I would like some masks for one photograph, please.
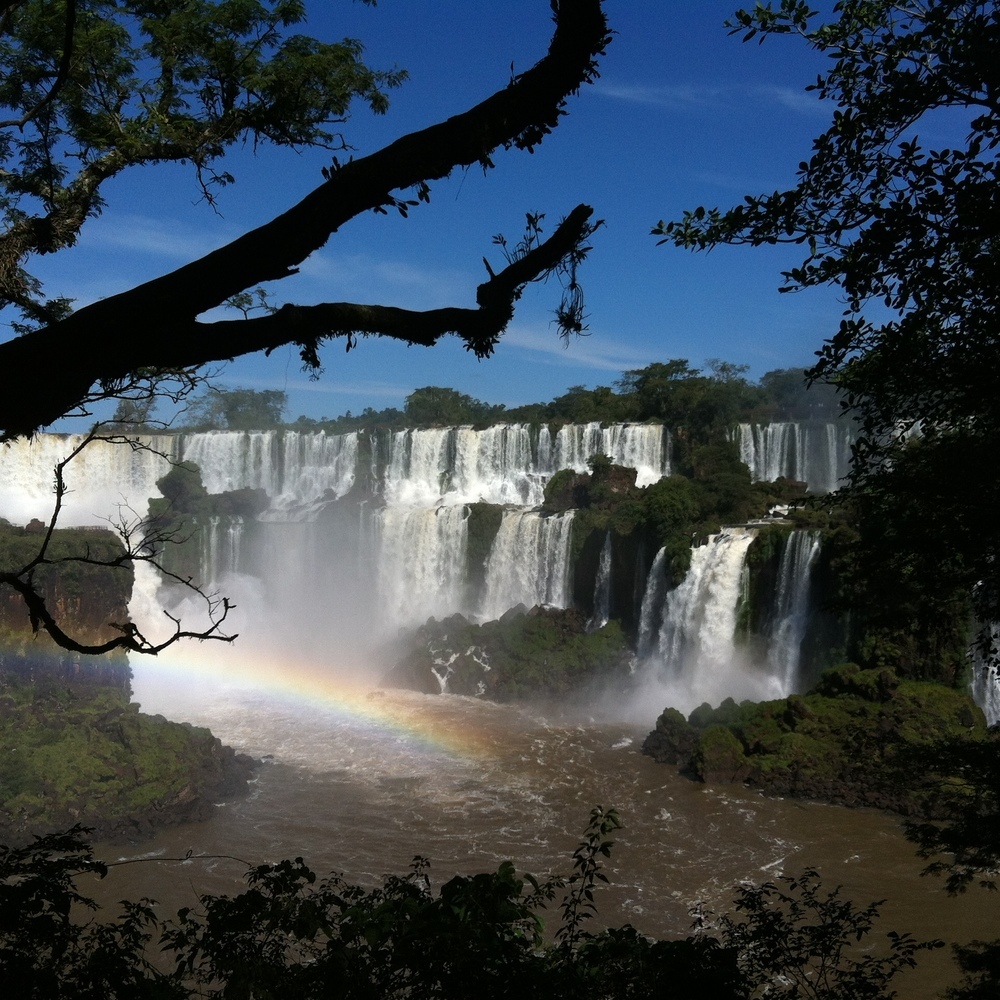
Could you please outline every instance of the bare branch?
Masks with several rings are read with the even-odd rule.
[[[586,251],[583,244],[596,227],[591,224],[592,208],[578,205],[549,238],[477,287],[478,308],[449,307],[422,311],[387,306],[351,303],[326,303],[309,306],[287,305],[267,315],[191,325],[188,329],[175,330],[171,340],[153,346],[153,362],[169,366],[182,354],[199,364],[222,360],[249,350],[271,350],[284,344],[296,343],[307,353],[325,339],[357,335],[386,337],[421,346],[433,346],[443,335],[456,335],[479,357],[488,357],[514,314],[514,306],[527,282],[541,280],[564,264],[574,253]],[[127,353],[118,363],[127,365],[130,359]]]
[[[34,557],[20,568],[0,572],[0,586],[8,585],[20,595],[26,607],[33,632],[44,630],[58,646],[74,652],[95,655],[118,649],[153,655],[185,638],[231,642],[238,636],[222,631],[229,613],[235,606],[227,598],[208,593],[198,584],[166,569],[158,557],[164,545],[183,541],[174,532],[164,531],[125,504],[120,505],[118,520],[107,519],[123,543],[122,550],[108,559],[93,555],[88,547],[81,555],[49,556],[51,543],[68,489],[64,473],[70,462],[96,441],[152,452],[174,465],[172,458],[141,439],[119,435],[101,435],[99,423],[54,470],[54,506],[49,525]],[[139,562],[149,563],[166,579],[178,584],[205,600],[209,624],[205,629],[195,630],[184,629],[180,620],[164,609],[163,614],[174,626],[166,640],[156,642],[147,638],[133,622],[108,622],[120,634],[102,643],[85,643],[67,633],[55,618],[36,579],[36,572],[43,567],[57,567],[68,564],[81,564],[111,569],[132,567]]]

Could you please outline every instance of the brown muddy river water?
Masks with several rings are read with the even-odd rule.
[[[952,900],[937,880],[919,876],[921,864],[901,834],[896,818],[873,811],[771,799],[739,786],[705,786],[686,780],[638,752],[658,708],[650,706],[650,723],[571,720],[552,711],[332,683],[320,670],[285,668],[276,682],[275,668],[211,668],[146,661],[136,667],[136,695],[145,710],[211,727],[225,742],[254,755],[270,755],[247,801],[220,805],[210,821],[169,831],[135,848],[99,844],[98,856],[107,860],[144,857],[153,863],[118,867],[92,889],[106,905],[147,894],[159,900],[165,913],[195,903],[198,892],[239,892],[242,866],[229,860],[154,860],[194,854],[231,855],[255,863],[302,855],[316,871],[341,870],[348,878],[369,884],[388,872],[403,872],[415,853],[428,856],[436,885],[453,875],[493,869],[505,859],[532,873],[569,872],[571,855],[594,804],[617,807],[625,822],[606,871],[612,883],[597,896],[601,920],[609,924],[630,923],[652,936],[684,935],[690,926],[690,908],[699,901],[715,912],[726,908],[740,880],[762,881],[815,866],[828,886],[843,885],[845,896],[861,903],[885,897],[883,927],[956,942],[995,935],[1000,927],[998,901],[980,890]],[[931,998],[956,977],[946,950],[923,956],[918,970],[899,983],[900,997]]]

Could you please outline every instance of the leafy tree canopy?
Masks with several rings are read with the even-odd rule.
[[[825,343],[810,377],[838,385],[864,429],[856,448],[854,484],[876,506],[895,505],[898,516],[923,519],[924,536],[944,530],[953,518],[982,530],[966,553],[966,585],[976,591],[982,621],[1000,617],[1000,533],[977,519],[981,509],[1000,505],[1000,484],[993,470],[1000,437],[1000,396],[995,389],[995,373],[1000,362],[1000,189],[998,178],[1000,138],[1000,11],[994,1],[930,0],[909,4],[880,0],[840,0],[828,21],[802,0],[783,0],[736,12],[730,27],[746,39],[795,34],[830,59],[827,68],[808,89],[834,106],[831,124],[814,142],[810,157],[799,164],[793,188],[755,196],[728,210],[697,208],[652,230],[666,242],[699,251],[721,244],[794,244],[804,247],[802,263],[784,273],[783,292],[830,284],[842,290],[846,308],[839,328]],[[900,477],[892,475],[898,449],[915,429],[928,449],[957,449],[972,459],[933,501],[899,491]],[[962,136],[954,142],[928,144],[928,135]]]
[[[421,425],[456,425],[480,423],[500,418],[504,409],[502,405],[496,406],[486,403],[450,388],[430,387],[415,389],[405,400],[405,416],[414,423]]]
[[[191,401],[185,414],[185,424],[195,427],[225,428],[232,430],[260,430],[272,428],[281,424],[283,415],[287,407],[287,395],[284,391],[238,388],[231,390],[211,389]]]
[[[357,97],[381,114],[388,107],[387,90],[403,82],[405,72],[371,70],[362,61],[362,45],[354,39],[328,43],[285,31],[306,20],[303,0],[237,0],[123,3],[106,0],[7,3],[0,27],[0,111],[4,114],[0,161],[0,207],[3,217],[0,305],[16,307],[30,328],[65,316],[70,303],[62,298],[46,299],[40,284],[22,267],[26,258],[73,246],[85,221],[105,208],[100,186],[129,167],[172,161],[190,164],[206,200],[235,177],[220,165],[226,149],[241,142],[343,149],[345,141],[336,129]]]

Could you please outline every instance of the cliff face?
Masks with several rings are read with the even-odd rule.
[[[90,689],[115,690],[126,705],[131,695],[131,673],[124,653],[98,657],[85,657],[60,648],[43,632],[34,633],[23,600],[12,588],[0,585],[0,693],[14,685],[58,686],[82,694]],[[112,622],[127,622],[132,583],[131,570],[97,565],[82,561],[65,561],[56,566],[40,566],[34,577],[49,607],[72,636],[85,643],[100,643],[116,636]],[[107,529],[76,529],[56,531],[49,548],[51,559],[85,558],[108,561],[123,552],[117,536]],[[26,527],[0,526],[0,567],[8,569],[25,565],[36,555],[46,526],[35,520]]]
[[[0,585],[0,835],[6,840],[28,840],[30,835],[64,829],[78,822],[93,828],[100,839],[132,839],[150,834],[154,828],[207,817],[217,801],[245,794],[255,762],[224,746],[208,731],[141,714],[131,703],[131,671],[124,653],[86,657],[59,648],[45,633],[34,633],[19,594]],[[39,569],[36,580],[65,630],[81,641],[95,643],[113,637],[114,623],[125,623],[133,576],[129,570],[70,561]],[[74,529],[57,532],[49,555],[63,559],[81,555],[106,560],[122,550],[111,531]],[[5,526],[0,531],[0,566],[24,565],[36,550],[40,539],[36,531]]]

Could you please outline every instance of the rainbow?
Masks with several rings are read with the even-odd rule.
[[[183,721],[183,706],[204,704],[199,692],[218,698],[235,697],[328,714],[330,723],[405,742],[412,750],[446,754],[463,759],[493,757],[496,743],[482,723],[482,712],[504,712],[503,706],[477,702],[476,712],[456,712],[454,699],[395,689],[383,689],[362,678],[346,676],[335,668],[286,655],[273,658],[241,648],[238,643],[221,651],[215,643],[195,647],[181,645],[155,657],[132,657],[133,686],[144,711],[158,713]]]

